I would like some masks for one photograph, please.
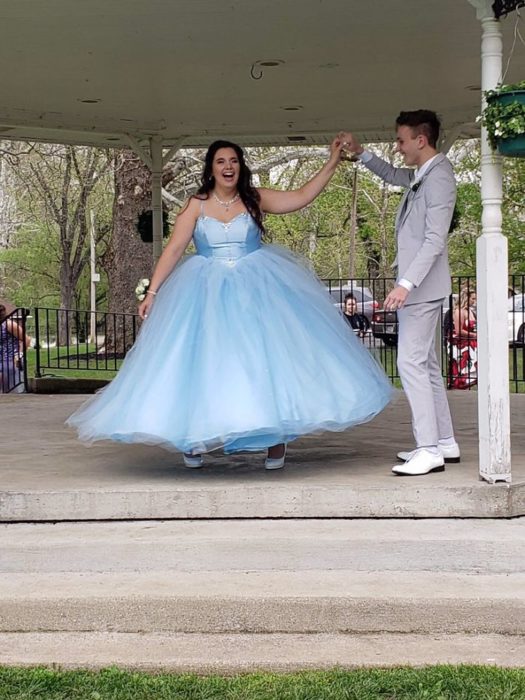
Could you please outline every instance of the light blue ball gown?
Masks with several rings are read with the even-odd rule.
[[[76,428],[81,440],[89,442],[106,439],[130,443],[146,443],[192,454],[223,448],[225,452],[257,451],[282,442],[287,443],[302,435],[322,431],[341,431],[353,425],[368,421],[384,408],[391,396],[391,385],[381,367],[358,340],[316,276],[298,258],[282,247],[261,243],[260,230],[250,215],[242,212],[227,223],[202,214],[193,232],[197,253],[177,266],[161,287],[134,344],[115,379],[70,417],[66,423]]]

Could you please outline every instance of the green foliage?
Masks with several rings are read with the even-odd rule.
[[[481,122],[486,127],[490,144],[493,150],[496,150],[500,139],[513,137],[525,134],[525,100],[525,80],[515,84],[501,86],[496,89],[485,92],[487,104],[481,116]],[[522,100],[514,99],[499,100],[500,96],[509,95],[516,92],[523,92]]]
[[[453,275],[476,275],[476,240],[481,231],[481,196],[477,184],[469,183],[461,183],[458,185],[456,206],[458,217],[458,225],[449,236],[449,257],[450,267]]]
[[[3,270],[3,276],[2,284],[5,296],[13,303],[19,306],[58,306],[60,297],[59,282],[59,264],[58,235],[55,227],[44,222],[28,221],[15,233],[12,247],[5,250],[0,250],[0,264]]]
[[[351,208],[355,165],[344,165],[340,167],[324,192],[307,208],[287,215],[267,216],[265,223],[271,241],[282,244],[308,259],[320,278],[348,278],[353,270],[353,276],[364,277],[389,274],[389,267],[394,257],[394,227],[395,213],[399,200],[399,194],[388,190],[367,171],[359,168],[357,180],[358,191],[356,240],[354,250],[350,246]],[[298,187],[312,176],[322,165],[322,160],[311,160],[304,163],[298,173],[295,164],[288,164],[281,175],[279,186],[285,189],[291,186]],[[294,183],[290,182],[292,174],[296,177]]]
[[[480,167],[480,143],[473,141],[458,143],[450,155],[455,165],[455,170],[458,183],[457,198],[457,205],[459,216],[458,226],[449,238],[449,256],[452,275],[474,275],[476,270],[476,241],[482,231],[482,215]],[[525,249],[525,199],[523,195],[525,191],[525,161],[521,159],[503,159],[503,185],[502,230],[508,241],[509,269],[516,273],[524,271]]]
[[[503,94],[516,92],[518,90],[525,90],[525,80],[517,83],[510,84],[506,85],[499,85],[496,89],[487,91],[485,94],[488,99],[494,95],[499,95]]]
[[[224,677],[187,674],[150,674],[109,668],[97,673],[85,671],[62,672],[48,669],[0,669],[0,700],[120,700],[453,700],[522,700],[525,695],[525,670],[466,665],[462,666],[435,666],[418,669],[409,668],[312,671],[286,674],[268,673],[256,673]]]
[[[59,348],[41,348],[41,370],[42,376],[48,376],[70,378],[77,378],[113,379],[116,374],[116,369],[120,368],[123,360],[109,358],[107,365],[110,369],[105,369],[105,364],[103,358],[97,363],[90,358],[89,363],[84,359],[88,344],[82,343],[78,349],[81,359],[75,359],[76,346],[66,346]],[[30,347],[26,354],[28,377],[36,377],[36,350]],[[27,327],[30,335],[35,336],[31,318]],[[70,364],[75,369],[64,369],[67,365],[66,355],[71,357]],[[92,344],[89,349],[92,353],[97,349]]]
[[[503,162],[503,233],[507,236],[509,251],[509,269],[515,272],[525,272],[525,159],[506,158]]]
[[[104,253],[111,228],[113,197],[108,157],[104,151],[79,147],[73,148],[39,143],[10,162],[19,228],[11,238],[10,247],[0,251],[0,265],[2,276],[2,288],[4,296],[14,303],[24,306],[59,306],[62,296],[61,283],[69,270],[73,293],[73,304],[89,309],[89,236],[85,235],[90,209],[96,211],[95,225],[98,257]],[[97,295],[102,302],[107,286],[104,275],[97,291]],[[66,154],[71,154],[72,161],[68,167]]]
[[[340,166],[328,187],[309,207],[289,215],[267,216],[265,222],[269,240],[281,244],[307,259],[320,278],[387,277],[392,275],[391,265],[395,254],[394,223],[402,189],[386,185],[364,168],[345,162]],[[0,271],[4,296],[21,306],[58,306],[60,302],[60,270],[64,255],[71,255],[77,239],[64,243],[54,216],[49,213],[51,196],[56,206],[61,205],[60,192],[63,173],[59,149],[50,155],[33,153],[20,156],[16,171],[16,197],[17,219],[23,223],[11,238],[9,249],[0,251]],[[450,261],[453,274],[474,274],[476,265],[476,242],[481,232],[480,153],[478,140],[457,143],[450,155],[457,173],[459,225],[450,237]],[[521,159],[504,159],[503,230],[509,245],[509,268],[516,272],[524,269],[525,251],[525,161]],[[97,308],[106,308],[107,276],[103,267],[104,257],[112,225],[114,195],[111,174],[109,171],[94,187],[89,196],[88,209],[95,209],[96,217],[98,271],[103,275],[97,287]],[[315,150],[316,157],[307,155],[286,162],[284,158],[267,170],[258,170],[259,185],[284,189],[301,187],[324,162]],[[74,306],[89,309],[90,269],[87,263],[89,247],[85,240],[81,247],[83,266],[74,289]],[[42,168],[42,175],[48,183],[48,202],[38,191],[39,180],[34,175],[37,168]],[[253,162],[264,163],[269,161],[268,154],[276,158],[275,149],[257,149]],[[357,171],[356,224],[352,240],[352,200]],[[388,146],[373,146],[374,150],[387,159],[391,156]],[[79,185],[76,181],[70,185],[69,192],[75,193]],[[87,151],[77,154],[80,159],[89,157]],[[73,207],[69,207],[67,215],[72,216]],[[126,260],[118,260],[119,265],[126,265]]]

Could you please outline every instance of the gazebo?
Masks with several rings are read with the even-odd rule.
[[[39,0],[7,0],[2,3],[0,55],[5,68],[0,75],[0,139],[58,142],[109,147],[130,146],[152,168],[155,257],[161,250],[161,167],[181,147],[201,147],[217,137],[227,137],[249,145],[325,144],[339,128],[352,129],[365,143],[391,139],[394,116],[402,109],[433,108],[442,116],[445,132],[442,148],[445,152],[456,139],[479,134],[475,120],[481,109],[481,92],[494,87],[503,76],[503,41],[511,48],[521,0],[391,0],[372,3],[317,0],[255,3],[237,0],[221,5],[211,0],[131,2],[95,0],[89,4],[59,0],[43,8]],[[483,234],[478,241],[477,263],[479,370],[478,403],[481,477],[491,483],[511,480],[509,401],[507,355],[507,243],[501,232],[501,158],[492,154],[483,134],[482,147]],[[525,65],[525,48],[517,41],[505,81],[518,80],[517,67]]]

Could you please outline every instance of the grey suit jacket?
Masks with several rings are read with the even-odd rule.
[[[425,173],[415,193],[410,188],[414,175],[414,170],[407,168],[396,168],[375,155],[364,165],[384,180],[392,184],[409,188],[404,193],[396,218],[397,258],[397,279],[404,278],[415,284],[415,288],[409,293],[406,304],[411,304],[437,300],[448,296],[451,291],[451,286],[447,244],[448,236],[456,198],[456,185],[451,163],[444,155],[438,154]]]

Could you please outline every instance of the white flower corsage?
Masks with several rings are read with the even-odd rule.
[[[150,280],[147,278],[140,279],[136,288],[135,293],[136,297],[140,302],[144,300],[150,284]]]

